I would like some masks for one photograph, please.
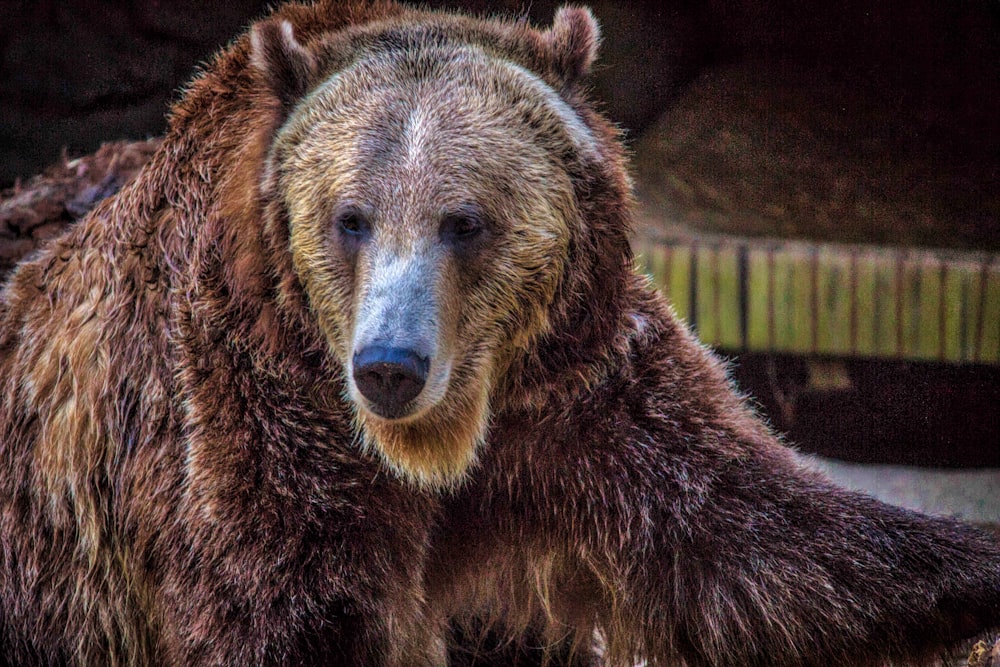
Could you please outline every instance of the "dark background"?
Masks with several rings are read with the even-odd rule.
[[[914,134],[943,137],[949,149],[976,159],[997,159],[1000,143],[1000,3],[995,0],[847,0],[835,4],[819,0],[650,0],[622,3],[600,0],[590,3],[603,26],[605,38],[595,88],[611,116],[636,136],[657,118],[688,81],[707,68],[738,60],[787,61],[852,80],[862,92],[919,112],[920,120],[912,129]],[[0,2],[0,187],[9,186],[17,176],[31,175],[58,158],[65,147],[71,155],[94,151],[102,141],[123,138],[142,139],[162,132],[166,110],[196,66],[265,11],[266,3],[255,0],[208,2],[201,0],[118,2],[100,0]],[[430,5],[520,14],[527,3],[532,20],[547,24],[559,3],[549,0],[489,2],[431,2]]]

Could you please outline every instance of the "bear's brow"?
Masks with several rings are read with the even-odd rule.
[[[428,115],[423,105],[418,103],[410,111],[406,118],[403,133],[404,159],[411,163],[415,163],[419,160],[433,129]]]
[[[598,144],[590,128],[568,102],[542,78],[516,62],[485,51],[476,44],[455,44],[443,49],[439,41],[424,42],[421,49],[410,51],[394,49],[371,54],[350,68],[364,69],[384,77],[386,72],[393,72],[388,81],[404,82],[408,79],[413,82],[440,79],[445,85],[454,83],[454,71],[449,71],[449,66],[464,65],[483,65],[486,72],[499,68],[514,76],[501,87],[509,87],[512,82],[521,94],[527,93],[532,99],[543,101],[545,109],[552,113],[584,162],[597,162],[599,154]],[[416,155],[423,144],[425,115],[418,117],[419,113],[415,112],[405,123],[404,140],[409,141],[405,134],[415,131],[412,143],[405,143],[407,154]],[[415,100],[415,107],[420,105],[421,100]],[[489,78],[498,79],[495,72]],[[477,86],[470,85],[470,89],[476,90]]]

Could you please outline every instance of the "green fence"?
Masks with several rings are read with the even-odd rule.
[[[724,349],[1000,364],[1000,255],[984,253],[714,237],[704,239],[676,238],[636,244],[640,267],[670,297],[679,315],[690,322],[704,342]]]

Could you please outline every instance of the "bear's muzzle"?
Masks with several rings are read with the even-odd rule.
[[[369,402],[372,410],[381,417],[392,419],[404,416],[408,404],[419,395],[425,386],[429,370],[429,359],[410,349],[377,345],[370,345],[355,353],[353,359],[353,378],[358,389]]]

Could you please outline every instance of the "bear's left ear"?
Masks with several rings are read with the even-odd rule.
[[[251,47],[250,63],[257,71],[263,84],[273,93],[287,114],[297,104],[308,91],[315,78],[317,66],[315,57],[295,39],[292,23],[285,20],[271,19],[257,24],[253,27],[250,35]]]
[[[600,29],[597,21],[589,9],[584,7],[562,6],[555,15],[552,27],[544,34],[556,65],[566,83],[570,85],[588,74],[597,56],[600,39]]]

